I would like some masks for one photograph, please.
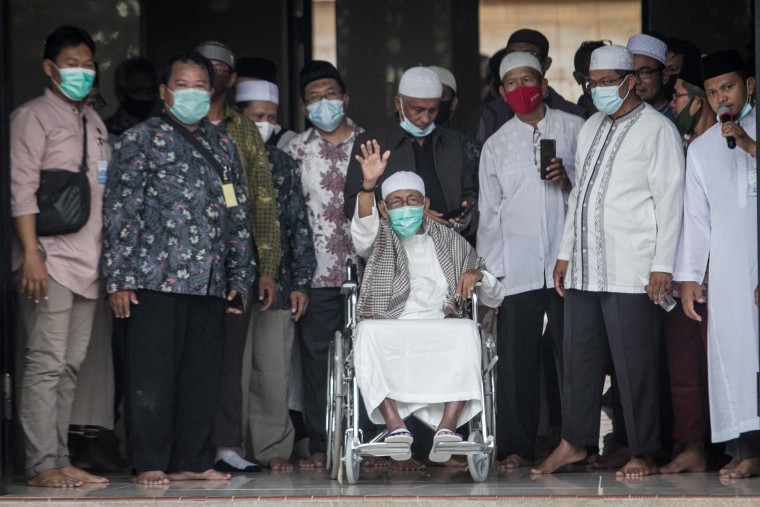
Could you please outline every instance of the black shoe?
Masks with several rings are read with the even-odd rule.
[[[213,469],[220,472],[239,473],[249,473],[258,472],[262,471],[262,467],[257,464],[253,464],[241,469],[233,466],[221,459],[220,459],[214,464]]]

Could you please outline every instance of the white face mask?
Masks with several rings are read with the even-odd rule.
[[[275,125],[268,122],[254,122],[258,128],[262,138],[265,143],[269,140],[273,133],[275,129]]]

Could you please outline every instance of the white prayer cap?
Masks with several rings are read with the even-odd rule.
[[[238,83],[236,89],[235,102],[260,101],[268,101],[279,105],[279,98],[278,87],[273,83],[261,80],[247,80]]]
[[[653,58],[665,65],[667,64],[667,47],[666,43],[654,37],[643,34],[633,35],[628,41],[627,48],[633,55],[641,55]]]
[[[440,99],[442,94],[442,87],[441,82],[436,73],[428,68],[421,66],[417,66],[409,69],[404,72],[399,83],[398,94],[406,97],[424,99]]]
[[[633,63],[633,58],[630,52],[623,46],[611,44],[597,48],[592,52],[590,61],[589,70],[634,70]]]
[[[429,66],[428,68],[436,73],[442,84],[448,86],[455,92],[457,91],[457,87],[456,80],[454,76],[449,70],[439,66]]]
[[[398,171],[393,174],[384,181],[381,188],[383,200],[385,200],[389,194],[398,190],[414,190],[419,191],[425,197],[425,190],[424,183],[421,177],[415,173],[410,171]]]
[[[499,69],[499,75],[502,81],[507,72],[517,68],[524,67],[533,68],[543,76],[543,71],[540,62],[535,56],[527,52],[518,51],[507,54],[502,60]]]

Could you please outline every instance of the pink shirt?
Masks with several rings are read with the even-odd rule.
[[[102,120],[91,107],[83,107],[81,111],[46,88],[44,95],[27,102],[14,111],[11,116],[11,213],[13,217],[38,214],[36,195],[42,169],[62,169],[78,171],[82,156],[83,114],[87,119],[88,155],[88,173],[91,191],[91,206],[90,219],[82,229],[72,234],[37,238],[50,276],[76,294],[92,299],[100,296],[99,262],[101,254],[102,200],[104,185],[97,182],[97,166],[99,160],[110,161],[111,152],[108,142],[108,133]],[[14,242],[13,270],[19,269],[23,262],[23,253],[17,238]]]

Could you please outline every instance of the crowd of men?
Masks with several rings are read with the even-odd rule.
[[[372,299],[382,281],[396,287],[399,277],[370,277],[362,301],[371,319],[434,313],[440,318],[481,279],[494,294],[498,356],[497,423],[498,467],[547,474],[564,467],[616,468],[620,478],[719,469],[722,477],[743,478],[760,475],[760,420],[757,403],[758,345],[756,204],[755,79],[735,49],[704,55],[690,42],[646,34],[633,35],[625,47],[604,41],[585,41],[576,53],[574,77],[583,90],[576,105],[549,86],[549,40],[534,29],[517,30],[489,63],[494,88],[485,100],[476,139],[451,127],[457,104],[457,79],[440,66],[407,68],[394,99],[396,113],[386,124],[366,129],[349,119],[349,93],[339,70],[326,61],[308,61],[298,74],[298,89],[308,128],[297,134],[278,122],[277,66],[261,57],[237,57],[226,44],[209,40],[157,67],[143,57],[126,60],[116,71],[117,112],[105,121],[99,117],[95,43],[84,30],[64,25],[48,36],[41,65],[49,83],[43,95],[20,106],[11,116],[12,214],[15,220],[14,265],[22,333],[18,413],[25,451],[25,473],[31,486],[65,487],[109,480],[96,471],[136,470],[137,483],[158,486],[181,480],[227,480],[230,473],[324,467],[328,347],[344,319],[343,269],[348,259],[382,256],[373,238],[408,238],[430,229],[434,241],[416,249],[404,243],[403,267],[408,299],[396,302],[388,292],[389,314]],[[42,174],[51,169],[85,172],[89,185],[90,220],[72,233],[40,235],[38,193]],[[397,407],[378,401],[391,441],[416,441],[406,460],[366,459],[365,465],[417,470],[435,462],[464,467],[456,456],[424,458],[425,430],[402,422]],[[446,280],[415,255],[445,256],[439,244],[461,247],[477,264],[464,263],[455,294],[446,292]],[[609,374],[614,433],[599,447],[603,387]],[[435,436],[454,437],[463,404],[454,399]],[[555,428],[554,451],[543,453],[536,443]],[[117,422],[125,428],[127,459],[118,456]],[[540,406],[548,407],[549,430],[539,427]]]

